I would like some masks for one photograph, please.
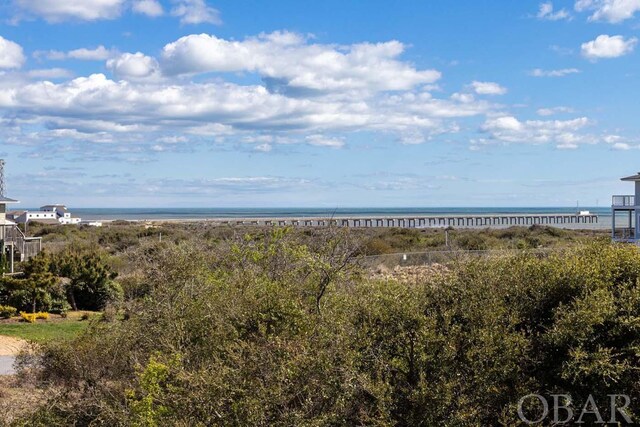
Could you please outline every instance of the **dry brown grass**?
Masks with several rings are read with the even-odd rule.
[[[0,375],[0,426],[8,426],[19,418],[28,415],[44,401],[45,391],[37,388],[32,384],[25,382],[15,375]]]
[[[437,264],[418,266],[397,266],[391,269],[381,264],[372,271],[370,275],[370,279],[386,281],[392,280],[402,283],[412,284],[425,283],[435,278],[440,277],[448,273],[449,269],[443,265]]]

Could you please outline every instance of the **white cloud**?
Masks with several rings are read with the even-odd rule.
[[[0,69],[16,69],[21,67],[25,63],[25,58],[22,47],[18,44],[12,41],[6,39],[0,36]]]
[[[580,70],[576,68],[569,68],[550,70],[545,70],[537,68],[530,71],[529,74],[534,77],[563,77],[572,74],[580,73]]]
[[[622,151],[627,151],[632,149],[636,149],[640,148],[640,146],[635,143],[628,140],[619,135],[611,134],[609,135],[605,135],[602,139],[605,143],[609,144],[613,150]]]
[[[62,83],[37,82],[29,84],[0,82],[0,108],[20,110],[23,119],[63,128],[80,129],[87,132],[101,131],[139,133],[142,139],[149,139],[143,135],[153,132],[224,138],[239,134],[261,133],[274,135],[287,134],[312,135],[305,143],[336,147],[345,144],[341,137],[318,137],[326,133],[372,131],[399,134],[417,130],[426,134],[458,131],[457,125],[446,121],[457,117],[470,117],[487,111],[491,106],[483,102],[462,103],[432,98],[429,94],[379,95],[374,98],[339,98],[327,97],[293,98],[270,92],[263,86],[256,85],[242,86],[229,83],[173,83],[160,80],[138,83],[140,76],[148,75],[154,68],[152,60],[141,54],[126,54],[109,62],[115,74],[126,79],[116,82],[98,74]],[[96,122],[95,117],[100,117],[102,122]]]
[[[546,108],[541,108],[537,110],[537,114],[541,116],[550,116],[559,113],[573,113],[574,111],[573,109],[569,107],[559,106],[560,107]]]
[[[137,13],[143,14],[151,17],[155,17],[162,16],[164,13],[162,6],[157,0],[135,0],[132,5],[132,10]]]
[[[219,11],[214,8],[207,5],[205,0],[174,0],[175,6],[171,12],[172,15],[180,18],[180,24],[194,24],[209,23],[219,25],[222,23],[220,16]]]
[[[15,6],[20,10],[23,15],[40,17],[50,22],[60,22],[70,20],[79,20],[92,21],[106,19],[114,19],[121,15],[125,0],[14,0]]]
[[[618,135],[605,135],[607,136],[603,137],[604,142],[608,143],[609,144],[613,144],[622,140],[622,137]]]
[[[473,81],[470,85],[474,91],[478,94],[483,95],[502,95],[507,93],[507,89],[503,87],[497,83],[493,82],[487,82]]]
[[[29,70],[27,73],[28,76],[35,79],[60,79],[72,77],[73,73],[69,70],[61,68],[51,68],[49,69],[41,69]]]
[[[139,52],[134,54],[130,53],[125,53],[116,58],[113,58],[107,61],[107,66],[117,77],[130,80],[146,79],[159,77],[159,67],[156,60],[141,53]]]
[[[592,21],[604,21],[612,23],[618,23],[633,18],[636,12],[640,10],[640,0],[577,0],[575,4],[575,9],[578,11],[592,11],[593,13],[588,19]]]
[[[633,147],[628,143],[618,142],[612,145],[612,149],[616,150],[625,151],[629,150]]]
[[[568,20],[571,19],[571,15],[569,13],[566,9],[562,9],[554,12],[554,7],[552,2],[546,2],[540,4],[538,13],[536,15],[538,19],[554,21],[566,19]]]
[[[107,49],[101,45],[94,49],[81,48],[73,50],[68,52],[67,55],[68,58],[83,60],[91,60],[96,61],[105,60],[113,56],[113,51]]]
[[[489,134],[493,140],[511,143],[529,143],[534,144],[551,143],[555,143],[558,148],[576,148],[579,144],[596,142],[592,136],[579,133],[583,128],[589,124],[589,120],[585,117],[578,118],[564,121],[558,120],[551,120],[547,121],[539,120],[533,120],[521,121],[512,116],[504,116],[486,120],[484,124],[481,126],[481,130]]]
[[[264,152],[270,152],[272,149],[272,145],[268,143],[265,143],[255,146],[255,151]]]
[[[44,57],[49,60],[59,60],[72,59],[92,61],[104,61],[116,55],[116,51],[107,49],[102,44],[95,48],[80,48],[65,52],[55,50],[45,51],[36,51],[32,54],[35,58],[39,59]]]
[[[346,91],[370,91],[407,90],[421,84],[433,83],[440,78],[440,72],[433,70],[418,70],[398,59],[405,47],[402,43],[395,41],[373,44],[366,43],[342,46],[311,44],[302,36],[287,32],[275,32],[245,39],[244,41],[229,41],[205,34],[186,36],[164,46],[161,57],[161,65],[166,75],[243,71],[259,73],[271,91],[291,96],[311,94],[315,92],[339,92],[349,95]]]
[[[475,99],[474,95],[466,93],[454,93],[451,95],[451,99],[462,103],[471,103],[475,101]]]
[[[341,138],[334,138],[326,137],[322,135],[310,135],[306,137],[306,141],[309,145],[325,147],[336,148],[341,148],[345,146],[345,141]]]
[[[581,47],[581,52],[584,57],[593,60],[601,58],[614,58],[623,56],[633,51],[637,43],[638,39],[634,37],[627,39],[620,35],[613,36],[605,35],[599,35],[596,39],[582,44]]]

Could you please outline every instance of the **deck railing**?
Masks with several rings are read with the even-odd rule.
[[[628,241],[635,241],[636,237],[635,234],[635,230],[636,229],[624,227],[626,228],[616,228],[613,232],[613,239],[617,241],[627,242]]]
[[[19,253],[22,261],[26,261],[35,256],[41,251],[41,237],[28,237],[16,226],[15,226],[5,228],[5,238],[7,243],[12,243],[14,247]]]
[[[612,198],[612,207],[631,207],[635,206],[635,196],[631,195],[614,195]]]

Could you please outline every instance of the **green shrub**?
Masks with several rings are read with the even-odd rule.
[[[638,351],[640,344],[640,249],[628,245],[592,244],[545,256],[528,252],[452,262],[444,273],[425,277],[419,282],[372,281],[348,260],[350,251],[338,237],[317,242],[316,248],[293,240],[288,234],[276,230],[258,240],[247,238],[214,252],[188,244],[160,246],[146,262],[144,271],[151,290],[143,299],[127,304],[128,320],[91,323],[88,332],[72,342],[43,344],[39,372],[44,383],[58,387],[62,392],[42,405],[56,419],[64,419],[67,425],[347,425],[412,426],[520,425],[515,407],[520,397],[533,393],[570,394],[574,402],[585,402],[588,395],[608,403],[607,395],[624,393],[632,397],[630,408],[639,408],[640,378]],[[46,420],[41,408],[36,416]]]
[[[9,306],[0,305],[0,318],[8,319],[16,315],[17,314],[17,310],[15,307]]]
[[[51,304],[51,308],[49,310],[50,313],[55,314],[62,315],[71,310],[71,305],[67,302],[66,298],[62,298],[58,299],[52,300]]]
[[[456,236],[455,240],[455,244],[460,248],[466,250],[484,250],[488,249],[486,241],[482,236],[476,233],[472,234],[469,233]]]

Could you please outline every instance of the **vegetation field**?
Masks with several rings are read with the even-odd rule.
[[[54,339],[54,332],[38,336],[39,352],[19,358],[23,377],[39,389],[55,388],[56,393],[42,393],[42,402],[23,411],[14,425],[216,426],[412,426],[523,425],[517,415],[519,398],[532,394],[569,394],[573,402],[585,402],[590,396],[603,408],[609,408],[609,394],[630,395],[629,416],[640,417],[640,250],[635,246],[611,243],[605,233],[536,227],[499,230],[448,230],[448,246],[443,230],[272,229],[216,227],[198,224],[148,226],[122,223],[99,229],[33,226],[45,240],[46,253],[24,266],[24,277],[3,281],[0,304],[21,304],[30,311],[100,309],[100,322],[66,321],[51,327],[83,327],[88,332],[68,339]],[[363,262],[363,257],[388,253],[451,250],[462,254],[428,266],[416,265],[392,269]],[[530,401],[521,410],[536,420],[542,409]],[[469,257],[465,250],[514,249]],[[587,414],[587,426],[597,421],[594,414]]]

